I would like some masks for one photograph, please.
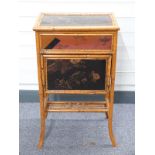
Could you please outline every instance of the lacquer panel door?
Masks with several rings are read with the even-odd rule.
[[[109,83],[110,77],[111,57],[112,56],[104,55],[100,55],[96,56],[90,55],[91,56],[85,55],[78,55],[80,56],[76,57],[73,55],[63,55],[63,57],[58,55],[43,55],[44,67],[44,73],[45,77],[43,77],[45,80],[46,86],[46,90],[107,90],[107,87]]]

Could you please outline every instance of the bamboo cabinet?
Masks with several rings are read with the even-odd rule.
[[[109,134],[112,146],[116,146],[116,144],[112,128],[114,93],[115,74],[116,62],[117,36],[119,28],[113,14],[106,14],[102,13],[98,14],[56,14],[42,13],[38,18],[33,29],[35,31],[36,39],[37,60],[38,68],[38,78],[40,102],[40,107],[41,127],[38,148],[42,148],[43,144],[45,132],[45,122],[49,111],[50,112],[105,112],[108,122]],[[99,94],[104,96],[104,101],[51,101],[49,97],[50,94]]]

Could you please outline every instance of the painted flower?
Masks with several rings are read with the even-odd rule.
[[[94,82],[95,82],[100,79],[100,75],[94,71],[91,72],[92,80]]]
[[[82,60],[77,59],[73,59],[69,61],[73,64],[77,64]]]

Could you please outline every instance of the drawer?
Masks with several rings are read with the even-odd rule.
[[[72,51],[76,52],[76,50],[78,51],[82,51],[86,50],[91,51],[100,51],[111,52],[113,47],[113,35],[111,34],[73,34],[41,34],[40,37],[40,41],[41,49],[51,49],[55,51],[60,51],[60,49],[62,54],[62,50],[67,51]]]
[[[95,55],[97,56],[91,55],[78,55],[80,56],[72,55],[44,55],[42,56],[43,64],[43,70],[44,72],[43,77],[45,84],[46,89],[48,92],[61,91],[59,92],[66,90],[72,92],[80,90],[85,91],[99,91],[103,93],[104,92],[109,89],[110,79],[111,60],[111,56],[107,55]]]

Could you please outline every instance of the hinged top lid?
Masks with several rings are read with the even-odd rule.
[[[45,13],[41,13],[41,14],[38,18],[34,27],[33,30],[37,31],[41,31],[46,30],[46,31],[55,30],[68,30],[66,31],[73,30],[92,30],[90,29],[99,30],[119,30],[119,28],[117,24],[113,14],[111,13],[106,13],[108,14],[102,13],[97,13],[99,14],[94,13],[80,14],[81,13],[63,14],[55,14]]]

